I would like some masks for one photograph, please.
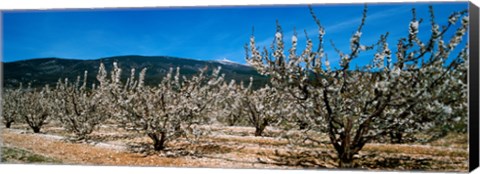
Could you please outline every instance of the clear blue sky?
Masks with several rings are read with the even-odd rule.
[[[307,5],[298,5],[294,6],[255,6],[166,8],[70,10],[3,11],[3,62],[9,62],[18,60],[47,57],[57,57],[75,59],[95,59],[112,56],[123,55],[163,55],[206,60],[227,59],[245,64],[245,54],[243,46],[247,43],[254,27],[258,46],[270,46],[275,32],[275,20],[279,20],[285,34],[285,38],[288,44],[294,27],[299,34],[299,47],[304,48],[305,38],[303,32],[304,28],[308,33],[310,38],[316,39],[317,35],[317,28],[309,12]],[[408,27],[411,17],[411,7],[417,8],[417,16],[423,18],[424,22],[420,26],[420,32],[429,34],[430,30],[428,7],[428,3],[397,3],[393,4],[369,4],[368,15],[362,38],[363,44],[375,43],[381,33],[390,32],[389,42],[393,51],[398,38],[408,36]],[[359,24],[364,4],[346,4],[344,5],[317,5],[313,8],[326,29],[326,45],[327,53],[333,65],[338,64],[338,59],[328,41],[333,40],[337,46],[345,52],[349,51],[349,39]],[[447,24],[447,18],[452,12],[467,9],[469,4],[465,2],[451,2],[449,3],[433,3],[436,15],[436,21],[441,24]]]

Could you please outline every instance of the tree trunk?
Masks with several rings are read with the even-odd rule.
[[[236,120],[228,120],[228,125],[231,126],[235,126],[236,122]]]
[[[255,130],[255,136],[262,136],[263,132],[265,128],[266,127],[256,127]]]
[[[354,167],[353,158],[353,153],[341,153],[343,154],[339,154],[339,168],[352,168]]]
[[[298,125],[300,130],[305,130],[307,128],[308,124],[306,122],[302,121],[298,121]]]
[[[165,149],[164,142],[160,140],[159,141],[155,141],[154,144],[154,150],[157,151],[161,151]]]
[[[234,126],[236,123],[238,119],[235,115],[229,115],[231,116],[227,118],[228,122],[229,127],[230,126]]]
[[[12,123],[14,122],[9,121],[7,122],[6,123],[6,128],[10,128]]]
[[[403,136],[401,131],[395,131],[393,132],[394,131],[390,132],[390,142],[393,144],[398,144],[403,143]]]
[[[155,152],[156,151],[160,151],[165,149],[165,134],[163,133],[161,133],[159,137],[157,134],[153,133],[148,133],[148,136],[152,139],[154,144],[153,144]]]
[[[261,125],[257,126],[256,125],[255,132],[255,136],[262,136],[263,132],[268,124],[267,120],[266,122],[265,120]]]
[[[35,133],[39,133],[41,128],[39,127],[32,127],[33,132]]]

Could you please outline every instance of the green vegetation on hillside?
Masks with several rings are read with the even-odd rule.
[[[77,76],[83,76],[85,70],[88,70],[88,79],[89,83],[96,82],[96,76],[99,64],[103,62],[109,70],[114,61],[118,62],[121,69],[128,71],[133,68],[140,70],[145,67],[148,68],[145,81],[147,85],[157,85],[166,74],[170,68],[180,67],[182,75],[189,77],[198,73],[200,69],[208,68],[208,73],[219,66],[223,67],[221,73],[224,73],[227,81],[233,79],[237,81],[248,81],[251,76],[254,80],[255,87],[263,86],[268,81],[266,77],[261,75],[252,67],[240,64],[223,64],[217,61],[206,61],[190,59],[170,57],[166,56],[120,56],[90,60],[80,60],[56,58],[48,58],[34,59],[4,63],[4,86],[8,88],[15,88],[22,82],[25,87],[27,83],[32,83],[32,87],[38,87],[48,84],[54,87],[59,78],[68,78],[74,81]],[[130,72],[123,72],[122,79],[124,80],[130,76]]]

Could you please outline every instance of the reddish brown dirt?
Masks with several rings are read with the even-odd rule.
[[[163,157],[159,155],[143,155],[139,153],[133,153],[114,150],[107,148],[96,147],[91,145],[85,144],[73,143],[55,140],[33,134],[20,134],[7,131],[2,131],[2,140],[4,145],[18,147],[49,157],[61,160],[61,161],[66,164],[99,165],[117,165],[140,166],[193,167],[231,167],[254,168],[284,168],[286,167],[270,166],[263,164],[253,162],[243,161],[228,160],[228,157],[222,159],[208,158],[198,158],[193,156],[173,157]],[[207,151],[210,149],[202,149]]]
[[[53,138],[52,135],[66,136],[60,129],[47,127],[44,134],[34,134],[27,131],[13,131],[6,129],[2,130],[1,137],[3,146],[10,146],[25,149],[41,155],[60,160],[66,164],[97,165],[159,166],[174,167],[247,168],[278,168],[282,169],[303,168],[336,168],[335,153],[329,145],[310,147],[296,146],[290,149],[287,140],[270,137],[256,137],[244,134],[253,131],[245,128],[233,128],[242,135],[227,135],[217,130],[212,134],[193,144],[186,142],[173,142],[168,144],[174,154],[179,151],[187,152],[186,154],[173,156],[151,151],[137,153],[126,150],[116,150],[108,145],[101,147],[83,143],[73,143]],[[443,146],[448,143],[442,142],[442,145],[413,145],[403,144],[399,145],[383,144],[367,144],[357,158],[357,164],[363,168],[379,170],[412,170],[457,171],[465,172],[468,168],[467,161],[469,152],[462,146]],[[97,140],[101,142],[125,146],[126,141],[147,144],[151,143],[149,139],[143,136],[125,136],[130,134],[107,127],[97,131],[95,135]],[[448,141],[453,142],[454,139]]]

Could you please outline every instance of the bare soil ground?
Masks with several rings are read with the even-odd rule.
[[[91,137],[92,142],[71,142],[66,140],[67,133],[61,128],[54,125],[50,125],[44,128],[41,134],[34,134],[24,125],[15,125],[13,130],[2,128],[1,137],[1,146],[31,153],[46,159],[44,163],[53,163],[91,165],[113,165],[146,166],[233,168],[274,168],[278,169],[321,168],[337,168],[336,155],[332,147],[327,144],[311,144],[307,146],[292,145],[285,139],[277,138],[278,130],[268,129],[265,137],[253,137],[254,128],[246,127],[235,127],[209,126],[210,134],[199,139],[194,144],[182,139],[169,144],[165,152],[156,152],[152,150],[150,145],[151,141],[148,137],[133,132],[129,132],[107,125],[94,132]],[[360,169],[381,170],[418,170],[467,172],[468,165],[467,135],[449,135],[443,139],[427,144],[367,144],[356,157],[356,164]],[[38,161],[18,160],[7,160],[3,162],[16,163],[20,162],[27,163],[38,163]]]

